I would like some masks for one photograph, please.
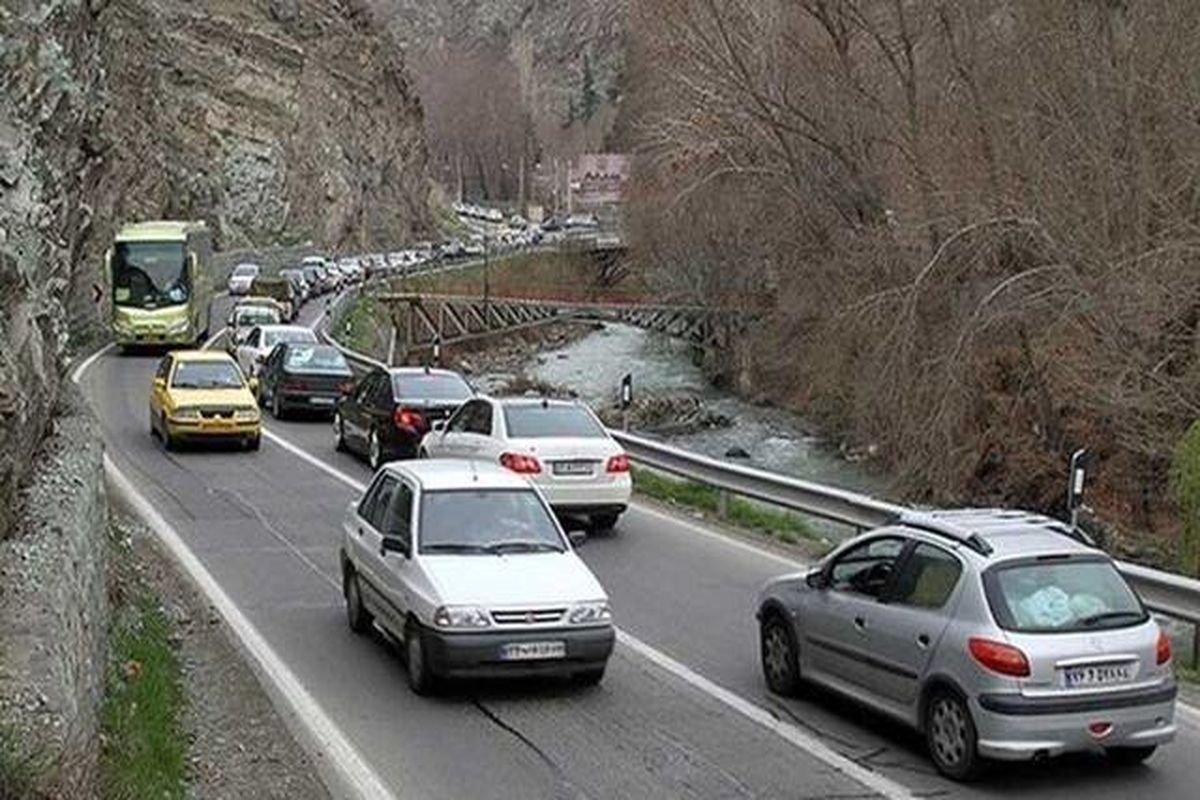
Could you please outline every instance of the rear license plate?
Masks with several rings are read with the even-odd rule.
[[[1133,681],[1134,665],[1131,661],[1122,663],[1089,665],[1065,668],[1063,672],[1063,683],[1066,688],[1082,688],[1106,686],[1127,683]]]
[[[309,400],[312,405],[323,406],[332,406],[334,403],[334,398],[328,397],[310,397]]]
[[[589,461],[560,461],[553,464],[553,470],[556,475],[569,475],[573,476],[590,475],[593,473],[593,463]]]
[[[511,661],[518,661],[560,659],[566,658],[566,647],[564,641],[548,641],[544,642],[510,643],[502,646],[500,652],[500,660]]]

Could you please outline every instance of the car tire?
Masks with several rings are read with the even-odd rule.
[[[333,418],[333,425],[335,441],[335,450],[338,452],[344,452],[347,450],[344,432],[344,425],[339,412],[335,411]]]
[[[247,451],[255,452],[260,450],[261,444],[261,434],[255,434],[254,436],[247,438],[245,446]]]
[[[799,650],[793,630],[785,618],[779,613],[771,613],[765,616],[760,626],[760,656],[763,675],[770,691],[781,696],[794,696],[799,692],[801,679],[799,663]]]
[[[368,464],[373,471],[378,470],[384,462],[382,444],[379,440],[377,432],[372,431],[369,438],[368,453]]]
[[[161,438],[164,444],[165,449],[169,451],[175,451],[178,447],[178,441],[171,435],[168,423],[165,414],[160,417],[160,428]]]
[[[589,519],[590,526],[594,531],[601,532],[610,532],[614,530],[619,519],[619,514],[608,513],[606,514],[600,514],[592,515]]]
[[[1133,747],[1113,747],[1106,750],[1106,756],[1112,763],[1122,766],[1134,766],[1142,764],[1156,752],[1158,746],[1152,745]]]
[[[352,568],[347,568],[344,575],[343,590],[346,606],[348,624],[351,631],[360,635],[364,635],[370,631],[373,623],[373,617],[363,604],[357,574]]]
[[[409,624],[405,634],[405,646],[406,664],[410,689],[419,696],[427,696],[435,690],[436,678],[429,663],[420,628],[414,624]]]
[[[271,398],[271,412],[273,417],[277,420],[282,420],[284,416],[285,411],[280,398],[278,392],[273,392]]]
[[[605,674],[605,666],[587,670],[575,674],[572,678],[574,684],[581,687],[593,687],[599,685],[602,681]]]
[[[958,693],[945,689],[934,691],[926,706],[925,719],[925,734],[928,750],[938,772],[950,779],[961,782],[968,782],[979,776],[983,767],[983,758],[979,755],[977,732],[967,704]]]

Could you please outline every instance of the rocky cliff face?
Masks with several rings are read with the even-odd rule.
[[[0,539],[10,525],[9,503],[50,418],[68,332],[96,322],[88,297],[103,252],[115,229],[128,220],[163,217],[204,218],[214,228],[219,248],[311,241],[330,250],[393,245],[429,228],[428,186],[420,104],[411,88],[397,49],[379,31],[359,0],[0,0]]]

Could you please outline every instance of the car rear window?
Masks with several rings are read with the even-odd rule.
[[[420,373],[393,375],[393,384],[397,398],[408,399],[463,401],[474,395],[469,384],[458,375],[438,373]]]
[[[263,340],[263,346],[269,348],[279,343],[305,343],[316,342],[315,334],[309,329],[298,328],[276,331],[264,331]]]
[[[235,322],[239,327],[278,323],[280,319],[279,313],[272,309],[264,307],[246,307],[238,309],[235,320]]]
[[[257,275],[260,269],[255,265],[239,265],[234,269],[232,274],[239,277]]]
[[[1005,629],[1022,632],[1060,632],[1094,630],[1140,624],[1146,620],[1147,614],[1139,599],[1110,561],[1103,559],[1056,558],[996,567],[984,574],[989,603],[999,625]]]
[[[313,346],[293,345],[287,349],[285,367],[291,369],[326,372],[345,373],[350,372],[348,366],[342,354],[334,348],[329,346]]]
[[[584,408],[574,406],[552,405],[520,405],[503,407],[508,435],[512,438],[582,437],[587,438],[601,438],[606,435],[604,431]]]

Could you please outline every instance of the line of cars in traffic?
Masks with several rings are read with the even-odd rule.
[[[601,681],[615,638],[611,605],[600,583],[574,552],[585,530],[611,530],[630,501],[630,459],[584,404],[534,397],[499,398],[479,395],[460,373],[429,367],[374,369],[356,381],[342,354],[304,328],[259,324],[252,360],[207,353],[171,353],[159,368],[151,399],[151,429],[168,443],[212,431],[258,445],[258,403],[279,417],[297,408],[333,420],[333,447],[364,457],[374,473],[368,488],[345,511],[338,548],[348,625],[359,634],[378,626],[402,648],[412,690],[426,694],[446,678],[564,674],[585,685]],[[1171,642],[1106,554],[1071,527],[1037,514],[987,509],[914,513],[843,543],[813,567],[770,581],[756,601],[761,672],[770,691],[789,697],[821,686],[920,731],[937,770],[955,780],[971,780],[990,761],[1037,760],[1076,751],[1102,750],[1117,764],[1141,763],[1176,734]],[[199,391],[195,415],[160,412],[181,406],[162,397]]]

